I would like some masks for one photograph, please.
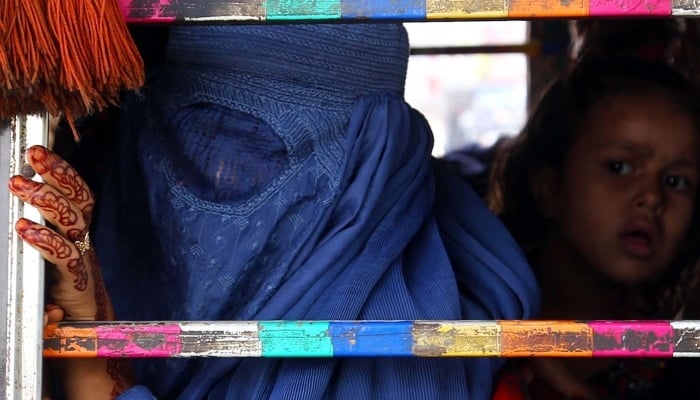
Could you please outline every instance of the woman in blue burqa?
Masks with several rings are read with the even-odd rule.
[[[117,153],[98,199],[91,235],[118,320],[473,320],[526,319],[538,311],[538,293],[534,278],[516,243],[465,182],[431,157],[432,133],[424,117],[405,102],[403,95],[409,51],[407,35],[401,24],[382,24],[182,26],[171,28],[165,63],[149,74],[148,87],[125,103]],[[134,361],[136,384],[120,395],[124,399],[373,399],[484,399],[490,397],[492,377],[502,361],[496,358],[242,358],[154,359]]]

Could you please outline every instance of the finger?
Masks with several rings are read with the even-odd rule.
[[[52,224],[63,234],[73,241],[81,239],[87,230],[88,224],[81,210],[54,187],[34,181],[18,175],[11,178],[8,183],[8,187],[11,192],[22,200],[37,208],[43,217]]]
[[[94,206],[94,198],[88,186],[73,167],[60,157],[43,146],[33,146],[27,150],[27,161],[36,172],[41,175],[44,180],[47,184],[57,188],[62,194],[72,202],[76,204],[83,213],[89,225],[91,212]]]
[[[64,312],[62,308],[57,305],[53,304],[48,304],[46,307],[45,318],[46,316],[46,323],[53,323],[62,321],[64,317]]]
[[[22,218],[18,220],[15,226],[17,232],[20,237],[33,248],[40,252],[43,257],[48,261],[56,265],[61,280],[72,280],[74,288],[79,291],[84,291],[87,289],[88,277],[88,270],[79,253],[75,245],[54,231],[44,226]]]

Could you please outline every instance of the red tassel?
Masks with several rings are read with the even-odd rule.
[[[99,111],[118,102],[122,89],[135,90],[141,87],[144,81],[143,61],[130,35],[116,0],[2,0],[0,7],[0,38],[2,45],[0,53],[0,118],[7,118],[17,114],[36,113],[47,111],[53,115],[63,114],[74,128],[74,119]],[[77,131],[73,130],[78,140]]]
[[[86,2],[89,8],[88,15],[100,15],[96,29],[96,34],[91,37],[97,75],[98,91],[106,94],[106,100],[110,101],[118,96],[118,91],[121,87],[132,90],[140,88],[143,84],[144,77],[143,72],[143,61],[124,23],[113,23],[113,21],[122,21],[122,16],[116,0],[105,0],[101,2]]]
[[[0,47],[0,85],[5,88],[10,88],[12,84],[13,77],[11,71],[10,72],[9,60],[7,53],[6,47],[3,43]],[[5,22],[3,22],[2,15],[0,15],[0,38],[5,38],[7,35],[7,30]]]

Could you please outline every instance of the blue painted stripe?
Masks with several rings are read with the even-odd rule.
[[[405,20],[425,20],[427,13],[425,0],[341,0],[341,12],[342,18],[394,19]]]
[[[412,356],[413,339],[412,332],[412,321],[394,321],[388,322],[378,321],[356,322],[336,322],[330,321],[329,332],[332,341],[334,357],[351,356]]]

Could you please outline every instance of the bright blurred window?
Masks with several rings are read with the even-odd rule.
[[[438,156],[470,146],[488,147],[494,144],[499,137],[517,135],[526,119],[528,76],[528,61],[525,53],[477,53],[465,55],[412,55],[409,62],[406,90],[406,98],[411,105],[425,115],[431,125],[435,138],[433,155]],[[413,48],[496,45],[521,45],[526,43],[528,38],[528,23],[524,21],[470,22],[426,22],[405,24],[409,34],[410,43]]]

